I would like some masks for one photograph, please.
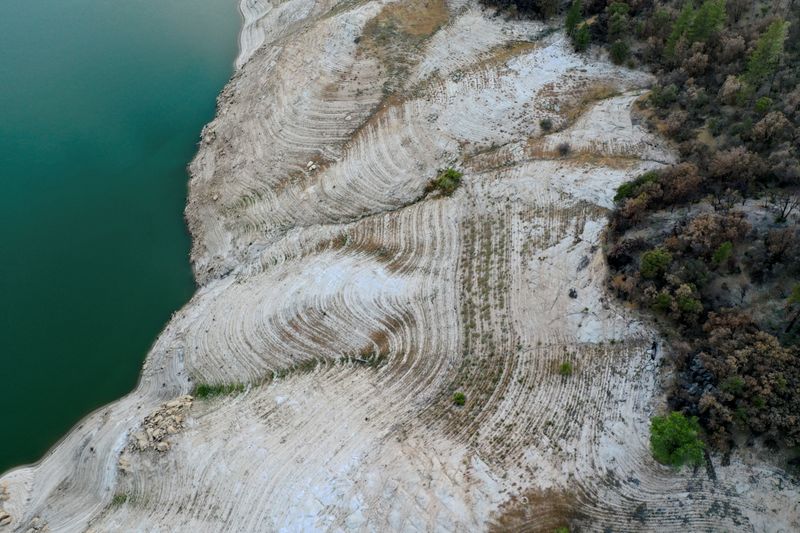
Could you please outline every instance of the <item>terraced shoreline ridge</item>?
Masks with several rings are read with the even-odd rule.
[[[800,490],[755,450],[708,458],[706,468],[676,470],[656,463],[649,450],[649,418],[664,411],[661,361],[669,347],[649,325],[603,291],[607,271],[600,246],[617,185],[674,160],[671,148],[636,124],[632,108],[651,82],[649,75],[612,65],[599,51],[577,56],[563,34],[537,22],[508,20],[467,1],[346,2],[241,0],[245,20],[237,71],[219,98],[217,118],[206,127],[191,172],[186,218],[193,237],[192,262],[200,289],[170,321],[148,355],[137,390],[87,417],[36,465],[15,469],[0,477],[0,531],[308,531],[312,530],[539,531],[795,531],[800,529]],[[448,195],[429,186],[447,168],[462,174]]]

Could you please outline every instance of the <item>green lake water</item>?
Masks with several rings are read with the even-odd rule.
[[[194,289],[188,258],[190,242],[183,220],[187,178],[186,166],[195,153],[201,127],[213,118],[216,97],[232,73],[240,21],[235,0],[1,0],[0,5],[0,295],[0,473],[15,465],[35,461],[88,412],[129,392],[136,383],[145,354],[172,313],[187,301]]]

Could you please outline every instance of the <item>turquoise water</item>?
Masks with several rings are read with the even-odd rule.
[[[195,152],[201,127],[213,117],[216,97],[231,74],[240,23],[235,0],[4,0],[0,1],[0,343],[0,470],[36,460],[82,417],[94,409],[129,392],[135,386],[143,358],[170,314],[188,300],[194,288],[188,261],[189,239],[182,220],[187,178],[185,167]]]

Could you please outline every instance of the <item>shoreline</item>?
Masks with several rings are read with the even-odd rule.
[[[579,509],[623,530],[636,503],[658,509],[648,526],[667,528],[675,517],[703,524],[719,493],[737,509],[766,493],[780,507],[795,494],[769,492],[770,471],[752,469],[736,457],[711,488],[700,482],[687,489],[691,498],[674,501],[672,487],[694,482],[695,476],[654,467],[645,438],[648,417],[660,399],[656,363],[642,356],[652,334],[634,315],[604,300],[604,264],[597,247],[615,187],[656,164],[648,148],[670,157],[666,146],[630,121],[630,110],[647,77],[590,56],[574,54],[562,33],[504,56],[507,44],[534,33],[535,25],[489,17],[480,8],[451,15],[432,31],[424,49],[437,76],[410,71],[425,91],[387,103],[383,76],[359,44],[367,24],[385,12],[379,2],[358,6],[292,32],[272,64],[259,39],[283,17],[257,0],[239,1],[242,24],[234,70],[189,167],[186,210],[195,201],[193,216],[206,263],[238,263],[235,275],[207,279],[166,324],[147,353],[135,390],[85,416],[37,462],[0,475],[13,486],[5,511],[17,516],[13,529],[41,516],[53,529],[242,530],[277,529],[485,529],[504,514],[513,519],[518,498],[577,490],[586,495]],[[243,384],[243,391],[197,403],[164,437],[165,449],[148,447],[147,425],[198,384]],[[547,134],[536,126],[539,118],[563,119],[558,111],[585,88],[610,82],[620,93],[594,101],[578,118]],[[464,183],[451,195],[419,194],[449,164],[463,169]],[[588,163],[575,156],[549,157],[560,141],[599,157]],[[581,370],[568,380],[551,370],[567,357]],[[754,476],[746,496],[726,494],[746,474]],[[452,407],[452,390],[466,393],[467,408]],[[490,145],[501,148],[480,154],[466,149]],[[578,296],[567,298],[567,287],[578,287]],[[725,516],[708,523],[728,527]]]

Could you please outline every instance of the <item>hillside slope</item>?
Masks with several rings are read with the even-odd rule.
[[[8,472],[1,480],[5,530],[99,531],[446,530],[549,530],[569,524],[574,530],[653,531],[787,531],[800,528],[800,493],[781,473],[752,457],[734,456],[729,466],[678,473],[653,461],[648,450],[648,418],[661,407],[659,363],[664,347],[653,331],[604,293],[606,269],[600,244],[617,185],[674,159],[666,146],[631,121],[631,106],[651,82],[647,75],[614,66],[601,57],[575,54],[563,35],[534,22],[507,21],[470,3],[414,0],[402,3],[289,0],[281,4],[242,0],[246,21],[237,73],[219,98],[218,117],[204,129],[200,150],[192,165],[187,219],[193,236],[192,260],[200,289],[164,330],[149,355],[136,391],[86,418],[37,465]],[[430,189],[429,182],[448,166],[463,171],[462,185],[449,196]],[[187,397],[199,383],[214,394]],[[456,391],[464,394],[464,406],[453,404]],[[542,119],[551,119],[552,132],[542,131]],[[572,375],[557,371],[567,361]]]

